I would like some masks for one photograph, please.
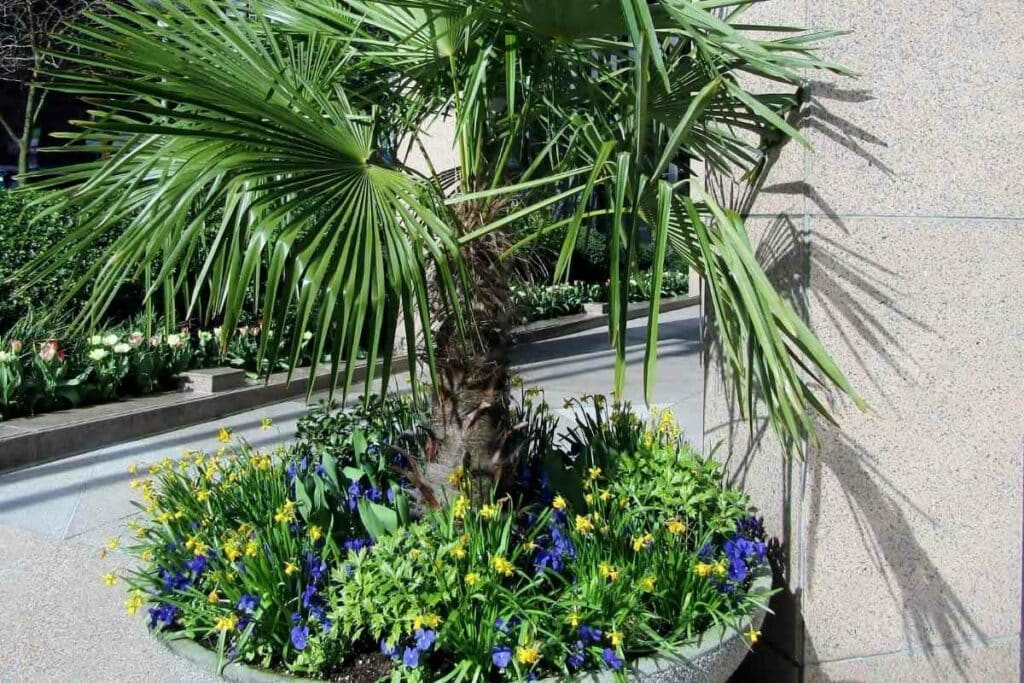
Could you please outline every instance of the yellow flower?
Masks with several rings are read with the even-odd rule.
[[[466,552],[462,545],[456,545],[452,552],[452,553],[455,558],[460,560],[465,558]]]
[[[727,571],[727,566],[724,559],[719,559],[714,565],[714,570],[716,574],[720,577],[726,575]]]
[[[137,475],[139,465],[135,463],[133,463],[128,466],[128,473],[133,476]]]
[[[554,499],[552,503],[552,507],[557,510],[565,510],[567,506],[565,499],[561,495],[557,495]]]
[[[226,632],[234,631],[238,624],[238,617],[233,613],[226,616],[217,618],[214,625],[215,630]]]
[[[705,578],[710,575],[713,568],[711,564],[700,562],[696,566],[696,572],[699,577]]]
[[[259,546],[255,539],[251,539],[247,541],[245,548],[245,555],[248,557],[252,557],[256,556],[258,552]]]
[[[462,519],[464,518],[469,507],[469,500],[464,496],[460,496],[454,501],[453,508],[453,514],[455,519]]]
[[[613,647],[618,647],[622,645],[623,641],[623,634],[619,631],[613,630],[608,632],[607,636],[610,642]]]
[[[573,628],[577,628],[582,621],[581,616],[578,611],[574,610],[567,616],[566,622]]]
[[[513,573],[513,564],[499,554],[492,557],[491,564],[495,571],[505,576],[511,576]]]
[[[687,527],[685,523],[675,518],[666,521],[666,527],[669,532],[676,535],[686,533]]]
[[[231,430],[225,427],[221,427],[217,434],[217,441],[221,443],[226,443],[230,441],[232,435]]]
[[[653,576],[648,575],[641,579],[641,588],[646,592],[653,592],[655,588],[656,578]]]
[[[595,499],[593,494],[591,493],[587,493],[584,497],[585,501],[588,505],[592,505],[593,504]]]
[[[115,574],[111,572],[104,575],[103,578],[104,584],[108,586],[112,586],[116,584],[117,578]]]
[[[419,630],[425,626],[432,629],[436,629],[440,624],[442,620],[440,616],[432,613],[415,617],[413,621],[413,631]]]
[[[117,550],[119,547],[119,538],[115,537],[111,537],[107,540],[106,544],[108,549],[113,550]]]
[[[749,640],[751,644],[755,644],[759,640],[761,633],[759,630],[756,630],[751,627],[745,634]]]
[[[469,572],[464,576],[465,583],[469,586],[474,586],[478,584],[481,580],[480,574],[476,572]]]
[[[225,543],[223,549],[224,553],[228,560],[233,562],[241,556],[241,551],[236,540],[232,540]]]
[[[606,562],[601,562],[599,565],[599,571],[602,577],[612,582],[618,579],[620,575],[620,571],[612,565]]]
[[[260,428],[263,430],[269,430],[273,423],[271,417],[263,417],[260,422]]]
[[[143,606],[144,602],[143,594],[139,591],[134,591],[126,600],[124,604],[127,614],[132,615],[136,614],[139,609]]]
[[[644,535],[638,537],[634,537],[632,541],[632,545],[634,552],[640,552],[651,545],[654,540],[653,535],[649,533],[645,533]]]
[[[532,665],[539,661],[540,657],[539,647],[535,643],[527,647],[517,646],[515,655],[518,662],[524,665]]]
[[[612,497],[611,491],[606,490],[602,490],[599,495],[602,502],[608,502]]]
[[[463,482],[465,472],[463,468],[460,467],[453,470],[448,477],[448,481],[450,485],[456,488],[460,488]]]
[[[162,524],[165,524],[171,521],[171,514],[165,511],[156,516],[156,521]]]
[[[602,471],[600,467],[590,467],[588,470],[588,477],[587,475],[588,482],[593,482],[597,480],[601,475]]]
[[[530,540],[523,543],[524,550],[528,551],[532,551],[536,549],[538,545],[534,541]]]
[[[289,576],[298,571],[298,567],[293,563],[289,561],[285,563],[284,570],[285,574]]]
[[[278,523],[284,523],[294,521],[295,517],[295,503],[288,499],[280,509],[274,514],[274,521]]]
[[[576,515],[574,522],[575,529],[582,534],[588,534],[594,531],[594,525],[589,516],[587,515]]]
[[[323,532],[321,528],[316,525],[312,525],[309,529],[309,537],[314,543],[320,540],[323,536]]]
[[[207,599],[208,603],[212,604],[216,604],[220,601],[220,597],[216,589],[214,589],[208,594]]]
[[[148,562],[152,560],[154,555],[151,549],[147,549],[142,552],[140,557],[143,561]]]
[[[206,489],[200,489],[196,491],[195,495],[197,502],[202,503],[208,499],[210,495],[210,491]]]
[[[480,517],[484,519],[491,519],[497,516],[499,511],[498,506],[489,504],[485,504],[480,510]]]

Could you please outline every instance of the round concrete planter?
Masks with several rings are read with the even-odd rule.
[[[627,662],[630,682],[642,683],[724,683],[737,669],[749,651],[747,641],[741,632],[731,627],[717,627],[703,633],[697,642],[674,651]],[[315,679],[300,678],[253,668],[237,663],[229,663],[219,673],[224,679],[238,683],[317,683]],[[183,638],[164,638],[160,641],[174,653],[216,674],[221,663],[217,654],[193,641]],[[756,572],[750,592],[755,595],[770,593],[772,580],[771,571],[767,564]],[[611,672],[601,671],[578,676],[571,680],[580,683],[609,683],[615,680]],[[744,630],[760,628],[765,617],[765,610],[757,609],[741,626]],[[559,679],[549,678],[540,683],[553,683]]]

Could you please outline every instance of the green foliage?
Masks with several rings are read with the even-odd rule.
[[[48,312],[56,305],[79,275],[99,259],[108,240],[103,241],[77,255],[74,260],[69,260],[38,281],[29,289],[21,289],[24,280],[15,276],[17,272],[66,236],[74,227],[73,211],[62,211],[40,216],[40,211],[56,203],[56,197],[45,198],[40,192],[0,190],[0,254],[4,255],[0,263],[0,334],[11,331],[19,321]],[[111,317],[123,319],[141,311],[141,295],[136,286],[120,289],[109,313]],[[87,287],[80,295],[68,303],[70,307],[80,306],[90,292]],[[30,207],[35,200],[42,203]]]
[[[262,454],[243,443],[219,449],[215,454],[186,453],[178,463],[167,459],[149,468],[150,479],[134,478],[131,487],[139,492],[145,520],[128,524],[138,540],[127,548],[143,561],[127,580],[132,589],[126,605],[132,612],[149,603],[152,629],[177,632],[242,661],[265,667],[317,673],[332,670],[352,648],[351,643],[333,637],[325,606],[331,601],[327,574],[341,567],[346,559],[362,556],[374,537],[388,537],[411,520],[409,503],[414,487],[404,473],[422,465],[416,454],[403,457],[399,468],[387,445],[408,442],[405,429],[423,418],[407,400],[369,401],[337,415],[324,405],[301,421],[298,442],[291,448]],[[231,433],[222,429],[219,439],[227,444]],[[381,518],[392,518],[395,523],[383,524]]]
[[[528,283],[513,284],[511,290],[513,303],[521,310],[519,320],[521,324],[584,312],[584,303],[607,303],[609,299],[609,288],[607,284],[588,284],[579,282],[550,285],[539,285]],[[673,297],[685,295],[688,291],[689,274],[685,272],[666,271],[662,275],[660,291],[662,297]],[[630,278],[628,302],[645,302],[651,300],[653,287],[653,273],[645,272]]]
[[[375,643],[395,660],[395,676],[401,680],[476,680],[498,675],[501,668],[514,681],[532,675],[568,675],[576,671],[619,666],[623,660],[690,642],[715,623],[743,626],[746,615],[768,597],[747,593],[754,572],[763,570],[765,541],[744,494],[723,486],[720,468],[682,443],[671,412],[659,413],[650,424],[642,422],[624,406],[609,407],[601,396],[578,404],[589,411],[581,416],[558,465],[549,458],[527,458],[514,495],[474,506],[467,493],[356,557],[332,575],[336,588],[330,613],[340,628],[331,636],[343,642]],[[544,434],[547,410],[528,401],[524,408],[537,433]],[[412,652],[416,666],[405,658]]]

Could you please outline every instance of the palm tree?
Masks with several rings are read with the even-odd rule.
[[[554,276],[563,278],[582,224],[600,214],[611,225],[610,341],[617,355],[616,393],[624,377],[626,288],[643,230],[650,230],[656,255],[644,377],[648,384],[654,371],[661,272],[667,249],[674,249],[703,277],[731,375],[750,415],[759,400],[783,440],[792,446],[814,432],[813,414],[829,417],[820,393],[831,387],[860,400],[821,344],[773,288],[755,259],[740,215],[715,205],[690,170],[691,161],[736,177],[760,172],[768,144],[781,138],[804,139],[785,119],[796,105],[802,70],[844,71],[816,57],[815,46],[834,33],[744,24],[742,15],[752,0],[270,0],[114,0],[67,36],[69,70],[49,74],[50,87],[82,95],[95,110],[64,149],[97,154],[99,159],[36,175],[37,185],[61,190],[62,207],[78,210],[82,225],[36,264],[38,277],[109,232],[119,230],[105,258],[83,275],[95,294],[78,319],[83,326],[97,319],[119,286],[153,268],[151,291],[204,293],[224,319],[225,344],[238,320],[247,291],[260,286],[263,352],[276,364],[270,332],[291,329],[291,364],[299,359],[302,331],[313,330],[314,358],[329,355],[337,384],[347,391],[359,349],[383,363],[386,386],[398,328],[404,328],[410,358],[419,351],[431,378],[440,448],[434,482],[458,465],[489,481],[501,481],[507,464],[509,316],[505,228],[535,211],[568,202],[572,215],[544,228],[565,233]],[[441,117],[452,118],[458,167],[416,171],[404,162],[426,127]],[[747,88],[780,85],[782,93],[756,94]],[[596,210],[591,199],[598,190],[609,201]]]

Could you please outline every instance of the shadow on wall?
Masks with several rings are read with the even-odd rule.
[[[804,633],[801,611],[801,576],[813,576],[816,544],[829,542],[817,534],[822,516],[846,512],[823,509],[820,495],[823,478],[831,474],[838,481],[861,541],[873,559],[878,575],[902,614],[905,641],[917,643],[983,641],[987,639],[915,537],[908,513],[924,515],[879,469],[871,452],[835,429],[821,429],[823,447],[809,456],[813,460],[793,463],[783,459],[764,419],[754,419],[752,430],[743,420],[720,363],[711,320],[707,321],[705,343],[705,387],[715,380],[724,388],[728,411],[722,424],[708,426],[705,431],[731,449],[721,455],[734,484],[745,487],[748,480],[774,499],[761,501],[781,508],[781,537],[791,541],[773,552],[777,594],[770,604],[775,613],[765,625],[765,639],[734,677],[733,681],[802,681],[804,663],[818,660],[810,635]],[[939,338],[939,333],[900,308],[899,302],[908,295],[897,287],[901,275],[817,232],[812,242],[804,216],[781,215],[767,221],[757,243],[756,256],[785,299],[806,321],[811,303],[824,324],[839,332],[844,349],[835,354],[852,359],[869,385],[859,387],[880,414],[898,412],[864,354],[868,348],[904,378],[916,362],[885,323],[858,302],[868,298],[883,307],[890,316]],[[876,153],[887,144],[854,123],[828,113],[827,101],[859,102],[871,100],[871,93],[814,83],[807,105],[789,121],[839,143],[890,177],[894,173]],[[717,199],[747,215],[760,192],[805,196],[809,213],[823,215],[848,235],[848,226],[807,181],[739,187],[713,179]],[[762,179],[767,177],[780,152],[770,153]],[[770,484],[756,480],[767,473],[776,480]],[[817,671],[814,680],[829,680]],[[813,271],[814,289],[808,287]]]

